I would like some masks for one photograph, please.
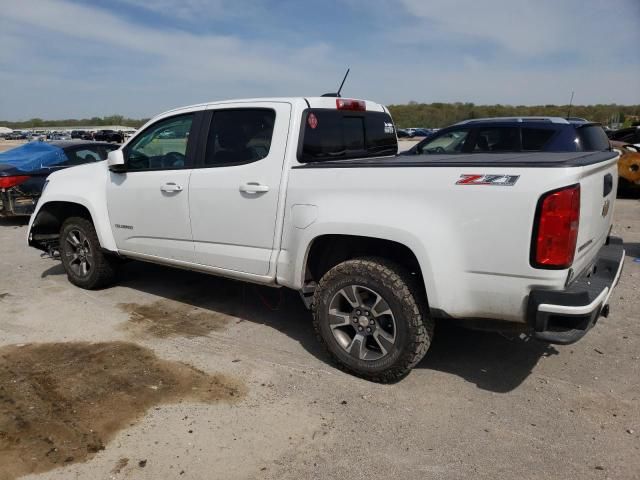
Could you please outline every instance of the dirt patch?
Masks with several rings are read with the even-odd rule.
[[[178,402],[184,399],[200,402],[236,401],[244,396],[246,389],[240,382],[222,375],[209,375],[186,364],[158,359],[151,350],[126,342],[103,343],[55,343],[5,347],[0,349],[0,467],[0,480],[12,479],[21,475],[46,471],[67,464],[85,461],[101,450],[121,430],[155,404]]]
[[[127,458],[120,458],[116,463],[116,464],[111,471],[112,474],[116,474],[120,473],[122,469],[126,467],[128,465],[129,459]]]
[[[170,300],[160,300],[152,303],[143,305],[135,303],[121,303],[117,306],[130,315],[129,321],[125,328],[136,330],[158,337],[164,338],[174,336],[194,337],[205,336],[211,332],[221,330],[228,324],[230,317],[221,313]]]

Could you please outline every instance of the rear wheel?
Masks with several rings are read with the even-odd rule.
[[[346,261],[336,266],[323,276],[314,295],[313,313],[316,332],[340,367],[358,376],[377,382],[392,382],[403,378],[422,359],[429,347],[433,333],[433,320],[427,315],[426,302],[412,275],[399,265],[384,259],[372,258],[362,258]]]
[[[73,217],[66,220],[62,226],[60,236],[60,253],[62,262],[70,282],[79,287],[86,289],[98,289],[110,284],[115,280],[116,274],[117,259],[105,255],[101,249],[94,226],[89,220],[79,217]]]

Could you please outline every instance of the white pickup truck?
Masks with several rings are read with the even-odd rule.
[[[313,313],[315,328],[330,354],[343,369],[371,380],[385,382],[401,379],[424,356],[432,339],[435,321],[465,320],[473,325],[519,326],[537,339],[568,344],[582,337],[608,309],[608,300],[621,272],[624,255],[621,240],[609,237],[617,183],[616,152],[443,154],[400,157],[394,125],[386,107],[369,101],[320,97],[240,100],[203,104],[169,111],[150,120],[121,149],[111,152],[107,161],[77,167],[52,174],[29,224],[28,241],[31,246],[59,254],[70,281],[81,288],[96,289],[112,283],[120,258],[143,260],[262,284],[298,290]]]

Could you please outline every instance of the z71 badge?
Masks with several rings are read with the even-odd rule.
[[[514,186],[520,175],[487,174],[462,174],[456,184],[457,185],[467,185],[500,186]]]

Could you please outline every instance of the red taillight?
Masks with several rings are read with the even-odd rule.
[[[562,269],[570,267],[573,262],[578,234],[580,210],[580,185],[575,185],[547,193],[539,201],[533,241],[532,266],[539,268]]]
[[[0,188],[7,189],[18,185],[26,181],[31,177],[27,176],[9,176],[5,177],[0,177]]]
[[[337,98],[336,101],[336,106],[338,110],[362,111],[366,111],[366,102],[362,100],[347,99]]]

